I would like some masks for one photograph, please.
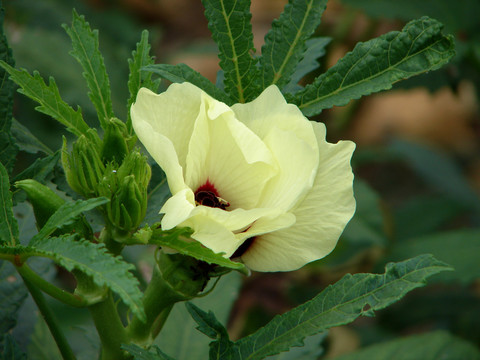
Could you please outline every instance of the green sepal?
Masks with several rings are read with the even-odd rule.
[[[126,125],[120,120],[116,118],[112,118],[106,121],[105,130],[103,141],[101,149],[101,157],[105,163],[106,162],[116,161],[117,163],[121,163],[129,151],[126,139],[128,135]]]
[[[194,258],[180,254],[168,254],[160,250],[157,261],[160,271],[164,280],[171,288],[181,301],[193,299],[195,297],[204,289],[210,278],[208,274],[211,266]]]

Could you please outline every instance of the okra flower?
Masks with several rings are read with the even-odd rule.
[[[349,141],[341,141],[336,144],[325,142],[325,125],[307,120],[297,107],[287,103],[276,86],[270,86],[256,99],[249,103],[230,106],[216,100],[191,83],[171,84],[166,92],[159,95],[143,88],[139,92],[135,103],[131,108],[132,123],[138,137],[147,150],[164,171],[172,194],[159,212],[164,214],[161,224],[164,230],[185,226],[194,229],[192,238],[214,251],[227,257],[240,258],[250,269],[258,271],[287,271],[296,269],[310,262],[324,257],[333,250],[345,226],[353,215],[355,208],[352,185],[353,179],[350,161],[355,145]]]

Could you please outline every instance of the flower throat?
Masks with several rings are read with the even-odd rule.
[[[218,194],[218,192],[213,184],[211,184],[208,179],[207,182],[203,185],[198,188],[195,193],[195,201],[197,205],[202,205],[215,208],[220,208],[224,210],[231,205],[227,201],[221,198]]]

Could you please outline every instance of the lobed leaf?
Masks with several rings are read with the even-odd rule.
[[[16,255],[24,259],[35,256],[50,258],[68,271],[77,270],[91,277],[94,283],[100,286],[106,286],[119,296],[135,315],[144,320],[145,318],[142,301],[142,294],[139,288],[139,284],[138,280],[131,272],[134,268],[134,266],[125,262],[121,257],[116,257],[109,253],[103,244],[97,244],[84,240],[77,240],[75,234],[71,234],[58,237],[39,238],[33,246],[0,247],[0,254],[9,255]]]
[[[36,159],[35,162],[22,172],[15,176],[14,182],[25,179],[33,179],[39,182],[44,183],[48,175],[52,173],[60,158],[61,153],[59,149],[58,151],[50,155],[44,156],[46,157]]]
[[[39,242],[45,239],[57,229],[70,224],[75,221],[77,216],[84,212],[92,209],[108,202],[109,200],[104,197],[99,197],[86,200],[78,200],[74,202],[67,202],[58,209],[46,222],[37,235],[32,238],[29,245],[34,246]]]
[[[217,332],[219,340],[215,341],[211,344],[210,359],[239,360],[257,360],[286,351],[293,346],[302,346],[305,338],[319,333],[331,327],[342,325],[352,322],[361,315],[372,316],[375,310],[379,310],[384,308],[403,297],[408,292],[418,287],[424,286],[426,278],[439,272],[452,269],[444,263],[437,260],[432,255],[421,255],[412,259],[397,263],[388,263],[384,274],[348,274],[335,284],[331,285],[310,301],[282,315],[276,317],[264,327],[252,334],[232,344],[227,338],[219,336],[223,333],[217,329],[219,322],[212,320],[212,316],[202,316],[201,321],[204,328],[203,322],[207,322],[211,329]]]
[[[18,226],[16,219],[14,218],[12,209],[13,207],[12,198],[10,190],[10,183],[8,174],[5,168],[1,162],[0,165],[0,245],[6,244],[14,246],[16,243],[19,235]]]
[[[397,360],[408,360],[412,359],[433,360],[441,359],[444,360],[450,360],[465,359],[476,360],[480,359],[480,351],[472,344],[462,339],[452,335],[444,331],[437,331],[430,333],[411,336],[404,338],[369,346],[366,348],[346,355],[335,357],[334,360],[382,360],[386,359]]]
[[[71,54],[80,64],[84,70],[83,75],[86,80],[89,91],[89,97],[95,108],[101,126],[105,129],[107,121],[114,117],[111,98],[110,83],[106,70],[103,57],[99,50],[98,33],[97,29],[92,31],[88,23],[83,16],[81,16],[73,9],[73,16],[71,28],[64,24],[63,26],[72,41],[72,49]]]
[[[293,99],[305,115],[310,116],[318,114],[323,110],[335,106],[342,106],[347,104],[350,100],[382,90],[390,89],[395,82],[429,71],[438,69],[449,61],[455,55],[453,36],[443,36],[441,32],[443,25],[434,19],[423,17],[423,18],[409,22],[402,31],[393,31],[364,43],[357,44],[354,49],[331,68],[303,90],[297,93]]]
[[[151,74],[142,72],[141,69],[149,65],[154,64],[154,58],[150,54],[151,47],[148,41],[149,32],[147,30],[143,30],[140,42],[137,43],[136,50],[132,52],[132,58],[128,59],[129,69],[130,71],[128,81],[128,87],[130,96],[127,102],[127,127],[131,133],[132,128],[131,126],[130,107],[135,102],[138,91],[141,87],[145,87],[155,92],[157,91],[159,85],[159,81],[151,81]]]
[[[130,355],[132,355],[134,360],[175,360],[175,359],[167,355],[161,351],[157,346],[152,346],[156,353],[153,353],[137,345],[133,344],[123,345],[122,349],[126,350]]]
[[[226,329],[216,318],[214,314],[210,311],[207,313],[191,303],[185,303],[186,307],[193,319],[197,322],[198,326],[197,329],[209,337],[217,340],[210,343],[209,359],[231,359],[235,352],[234,347],[234,343],[230,340]]]
[[[224,83],[226,92],[234,102],[244,103],[252,99],[258,95],[258,87],[257,83],[259,75],[258,69],[255,65],[257,61],[253,55],[255,51],[253,44],[253,38],[251,22],[250,4],[249,0],[240,1],[224,0],[202,0],[205,10],[205,15],[208,21],[208,26],[219,49],[220,65],[224,73]]]
[[[208,94],[218,100],[231,105],[232,103],[227,94],[202,75],[185,64],[169,65],[171,64],[153,64],[155,65],[150,65],[143,68],[144,71],[155,73],[168,80],[175,83],[179,83],[188,82],[193,84],[205,91]]]
[[[53,151],[46,145],[39,140],[36,136],[31,133],[29,129],[24,126],[14,118],[12,120],[11,132],[16,144],[20,150],[30,153],[34,154],[40,152],[42,152],[48,155],[53,154]]]
[[[297,65],[295,71],[291,77],[290,82],[282,88],[283,92],[291,93],[295,93],[304,88],[297,84],[304,76],[317,69],[319,66],[318,58],[324,56],[326,52],[325,48],[330,42],[332,38],[324,37],[317,37],[306,40],[306,49],[303,55],[303,57]]]
[[[18,70],[0,60],[0,65],[9,73],[11,78],[16,84],[20,86],[19,92],[30,98],[40,104],[36,110],[50,116],[61,123],[66,126],[67,130],[78,136],[86,133],[89,127],[83,119],[80,107],[76,111],[61,99],[58,88],[53,77],[50,77],[48,87],[45,83],[43,79],[36,70],[31,76],[25,69]]]
[[[4,69],[0,68],[0,161],[5,167],[8,173],[12,172],[18,148],[11,134],[12,114],[13,102],[14,84],[8,77],[7,73]],[[11,49],[9,48],[7,39],[3,32],[4,10],[0,5],[0,60],[11,66],[15,65]]]
[[[361,315],[372,315],[373,311],[382,309],[403,297],[408,292],[418,287],[424,286],[426,278],[444,270],[452,270],[449,266],[430,255],[423,255],[398,263],[388,263],[384,274],[348,274],[335,284],[329,286],[312,300],[282,315],[276,317],[268,324],[253,334],[238,341],[236,345],[239,349],[240,359],[262,359],[268,356],[287,350],[293,346],[302,346],[304,338],[323,331],[331,327],[347,324],[351,322]]]
[[[260,59],[260,65],[262,72],[263,89],[274,83],[281,88],[289,82],[292,75],[295,71],[305,52],[306,47],[305,42],[314,32],[320,23],[321,16],[326,7],[327,0],[291,0],[285,7],[283,12],[278,20],[274,20],[271,29],[265,37],[265,44],[262,48],[262,55]]]
[[[176,229],[165,231],[155,230],[150,238],[149,243],[153,245],[164,246],[175,250],[182,254],[193,257],[199,260],[204,261],[210,264],[216,264],[228,268],[243,271],[245,268],[244,264],[238,262],[234,262],[224,257],[220,254],[215,253],[211,250],[205,247],[195,240],[189,238],[193,231],[188,228],[174,228]]]

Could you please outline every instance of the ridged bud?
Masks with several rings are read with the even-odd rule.
[[[114,161],[120,164],[129,151],[127,143],[128,132],[125,124],[120,120],[116,118],[111,118],[113,119],[108,120],[103,139],[103,143],[101,149],[101,157],[104,162],[110,162]]]
[[[99,152],[101,146],[101,142],[95,130],[90,128],[86,135],[81,135],[73,145],[72,151],[68,153],[66,139],[64,138],[62,149],[62,162],[67,181],[71,188],[77,192],[88,198],[97,196],[97,190],[99,182],[103,177],[105,167],[101,159]]]
[[[146,213],[147,203],[147,189],[151,175],[151,170],[144,155],[142,155],[137,151],[133,151],[126,156],[122,164],[118,169],[114,169],[113,163],[108,164],[105,171],[104,176],[98,187],[98,192],[100,196],[105,196],[111,198],[111,202],[105,205],[108,218],[111,223],[116,229],[116,236],[118,241],[130,232],[136,230],[144,218]]]

